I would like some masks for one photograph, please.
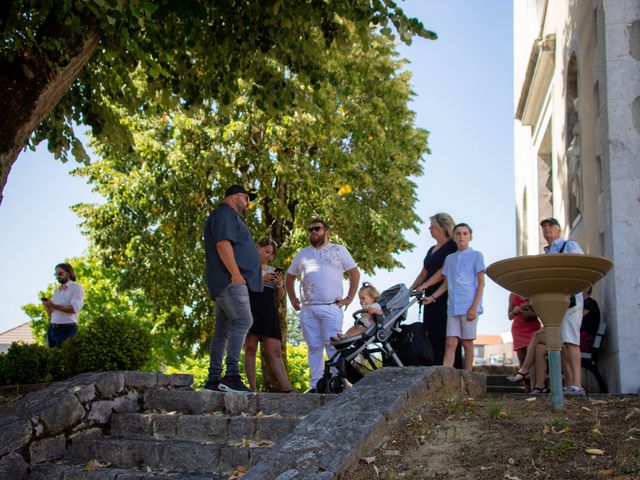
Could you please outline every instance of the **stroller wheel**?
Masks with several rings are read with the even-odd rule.
[[[316,385],[316,389],[317,393],[329,393],[327,379],[323,377],[319,380],[318,381]]]
[[[329,380],[328,385],[328,393],[334,393],[336,394],[342,392],[344,388],[344,384],[342,378],[339,376],[334,376]]]

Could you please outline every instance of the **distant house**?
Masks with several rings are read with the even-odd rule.
[[[13,342],[35,343],[35,339],[33,336],[31,328],[31,322],[26,322],[1,333],[0,334],[0,353],[5,353]]]
[[[474,342],[474,365],[509,365],[513,363],[513,345],[509,338],[503,339],[502,335],[478,335]]]

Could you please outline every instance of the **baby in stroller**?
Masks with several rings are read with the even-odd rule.
[[[354,325],[348,329],[346,333],[339,333],[335,336],[330,337],[331,342],[337,342],[348,338],[360,336],[367,331],[369,327],[375,323],[373,315],[383,315],[382,307],[377,302],[381,295],[376,288],[368,282],[364,282],[358,293],[360,303],[362,307],[361,314],[357,319]]]

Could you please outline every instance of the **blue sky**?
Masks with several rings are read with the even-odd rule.
[[[398,3],[408,15],[419,17],[427,27],[439,35],[436,41],[416,39],[410,47],[402,45],[398,49],[411,63],[407,68],[413,72],[412,84],[416,95],[411,107],[417,114],[417,124],[431,132],[429,143],[432,153],[424,158],[425,174],[417,180],[419,201],[417,211],[425,222],[420,233],[407,232],[407,238],[417,247],[397,258],[406,268],[379,272],[371,278],[362,278],[383,289],[400,282],[410,284],[419,272],[426,251],[433,242],[427,230],[429,216],[441,211],[450,213],[456,221],[469,223],[474,229],[473,248],[484,253],[486,264],[515,255],[515,204],[513,174],[513,97],[512,2],[507,0],[412,0]],[[87,245],[77,226],[79,219],[68,209],[73,204],[97,200],[83,180],[69,175],[75,164],[55,161],[42,144],[36,152],[23,152],[12,168],[0,207],[0,257],[4,273],[0,278],[0,332],[29,320],[19,307],[37,301],[39,291],[53,281],[53,266],[66,258],[85,254]],[[484,302],[485,312],[478,325],[479,334],[497,334],[510,329],[506,315],[507,293],[488,279]],[[409,312],[409,321],[418,320],[418,308]]]

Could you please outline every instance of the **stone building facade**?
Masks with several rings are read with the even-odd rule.
[[[608,328],[600,369],[605,376],[610,391],[632,393],[640,392],[640,0],[514,0],[515,166],[518,255],[540,254],[544,243],[539,226],[539,219],[552,215],[562,222],[564,236],[578,241],[586,253],[607,256],[616,266],[594,289],[594,298],[599,302]]]

